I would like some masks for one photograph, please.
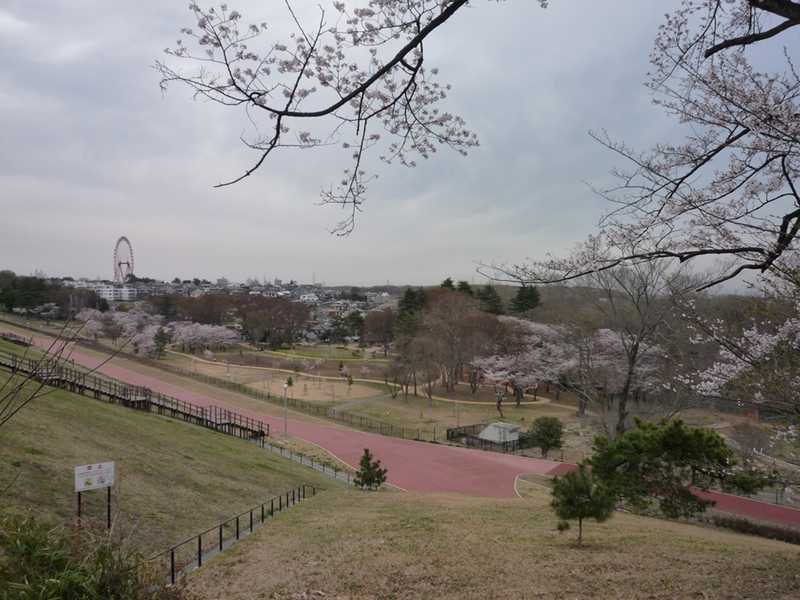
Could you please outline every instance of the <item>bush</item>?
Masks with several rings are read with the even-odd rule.
[[[140,555],[126,548],[124,543],[105,533],[83,530],[73,531],[38,521],[30,517],[4,516],[0,518],[0,600],[29,600],[49,598],[69,600],[177,600],[184,597],[181,589],[176,587],[167,588],[160,586],[162,579],[149,576],[140,566]]]
[[[379,488],[385,482],[386,478],[387,469],[381,468],[381,464],[380,460],[374,461],[369,449],[365,448],[361,459],[359,468],[353,481],[354,485],[362,489],[374,490]]]
[[[543,416],[534,420],[531,426],[528,437],[528,444],[533,447],[537,447],[541,449],[542,456],[546,458],[550,450],[562,448],[563,426],[561,422],[558,418],[549,416]]]
[[[794,544],[800,544],[800,531],[776,525],[755,522],[733,516],[713,514],[706,521],[716,526],[732,530],[739,533],[748,534],[781,541]]]

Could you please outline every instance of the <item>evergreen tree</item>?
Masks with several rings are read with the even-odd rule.
[[[540,296],[538,290],[535,286],[524,286],[519,288],[516,295],[511,304],[511,309],[514,313],[523,314],[536,308],[540,303]]]
[[[578,536],[578,544],[582,543],[582,529],[583,519],[594,518],[598,523],[605,521],[613,515],[615,500],[614,496],[603,484],[595,479],[585,465],[580,465],[578,470],[570,472],[561,477],[556,477],[553,481],[552,498],[551,505],[557,517],[563,521],[559,525],[559,530],[568,529],[568,520],[577,520],[579,529]]]
[[[381,460],[374,460],[372,455],[368,448],[365,448],[361,458],[359,468],[353,481],[354,485],[362,489],[372,490],[376,490],[385,482],[386,478],[387,469],[381,467]]]
[[[557,449],[562,447],[563,428],[562,422],[556,417],[548,416],[539,417],[534,420],[529,432],[529,440],[532,446],[540,448],[543,457],[546,458],[550,450]]]
[[[452,278],[448,277],[440,284],[441,289],[442,288],[447,289],[454,291],[455,291],[455,286],[453,281]]]
[[[504,313],[503,303],[497,290],[491,285],[486,285],[479,289],[476,295],[481,304],[481,310],[491,314],[500,315]]]
[[[689,427],[679,420],[656,423],[637,422],[637,426],[611,441],[602,436],[595,439],[594,454],[587,462],[592,468],[595,477],[599,479],[621,500],[636,508],[644,509],[655,504],[664,515],[672,518],[691,517],[714,503],[692,494],[692,488],[707,490],[713,485],[751,495],[769,482],[764,474],[748,469],[737,468],[735,455],[721,435],[712,429]]]
[[[364,323],[364,318],[361,313],[357,311],[350,312],[345,319],[345,324],[349,335],[354,336],[363,337]]]
[[[416,289],[411,288],[407,288],[399,302],[396,323],[397,333],[411,335],[414,331],[418,323],[420,313],[426,302],[426,295],[424,289],[420,288]]]
[[[464,293],[470,296],[474,296],[474,292],[470,284],[466,281],[463,280],[458,282],[457,288],[456,288],[458,292]]]
[[[166,347],[170,340],[169,332],[162,327],[160,327],[155,334],[153,340],[155,347],[155,352],[156,358],[162,358],[164,354]]]

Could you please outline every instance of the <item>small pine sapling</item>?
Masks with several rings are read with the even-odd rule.
[[[386,480],[387,469],[381,467],[381,460],[374,460],[372,455],[368,448],[365,448],[361,458],[359,468],[353,481],[354,485],[360,489],[373,490],[377,490]]]
[[[568,520],[578,520],[578,544],[582,544],[582,527],[584,519],[593,518],[599,523],[607,520],[612,516],[615,506],[615,497],[602,482],[596,481],[585,465],[580,465],[578,470],[570,472],[563,476],[554,478],[551,505],[556,515],[561,521],[558,525],[559,531],[565,531],[568,527]]]

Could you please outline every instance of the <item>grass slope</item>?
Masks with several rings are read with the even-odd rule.
[[[259,502],[303,482],[329,487],[336,484],[310,469],[261,450],[247,442],[177,421],[138,412],[60,390],[54,390],[46,396],[36,399],[0,430],[0,495],[5,508],[18,511],[28,510],[61,522],[74,519],[73,466],[80,464],[112,460],[117,463],[118,483],[114,490],[114,515],[120,527],[133,530],[134,541],[145,551],[160,550]],[[100,520],[105,518],[105,491],[94,491],[84,495],[85,515]],[[0,385],[9,375],[0,370]]]
[[[525,499],[491,500],[455,496],[388,493],[371,494],[352,491],[328,491],[305,503],[269,528],[213,561],[189,578],[189,588],[203,599],[241,600],[255,598],[287,599],[316,598],[380,599],[591,598],[714,598],[761,599],[796,598],[800,583],[800,553],[796,546],[704,528],[617,513],[607,524],[587,523],[583,548],[574,545],[574,532],[560,534],[554,530],[555,520],[548,508],[549,494],[535,484],[525,484]]]

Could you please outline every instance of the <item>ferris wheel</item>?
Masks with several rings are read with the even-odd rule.
[[[114,253],[114,281],[117,283],[125,283],[134,273],[134,260],[132,246],[126,236],[121,236],[116,243]]]

